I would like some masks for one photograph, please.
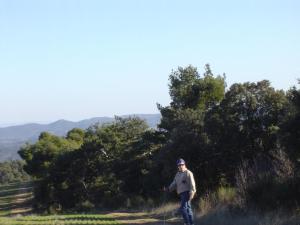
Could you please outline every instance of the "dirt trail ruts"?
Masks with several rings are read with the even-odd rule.
[[[169,225],[177,225],[182,224],[178,218],[167,218],[164,224],[164,220],[163,218],[153,214],[145,212],[114,212],[112,213],[107,213],[108,216],[115,219],[120,223],[124,225],[139,225],[137,224],[144,225],[164,225],[162,224]]]
[[[25,182],[27,183],[22,183],[18,184],[18,183],[6,185],[1,187],[0,196],[1,200],[0,211],[3,211],[5,216],[12,216],[25,215],[31,212],[32,211],[32,207],[31,207],[33,195],[32,192],[32,184],[29,182]]]

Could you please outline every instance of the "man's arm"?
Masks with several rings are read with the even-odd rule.
[[[193,199],[196,192],[196,186],[193,174],[194,173],[190,172],[188,173],[189,177],[188,175],[190,187],[190,199],[188,200],[192,200]]]
[[[170,192],[176,189],[176,182],[175,177],[173,181],[169,186],[168,189]]]

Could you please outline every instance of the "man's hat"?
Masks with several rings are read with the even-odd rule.
[[[178,167],[179,164],[180,165],[184,165],[185,163],[185,161],[181,158],[176,161]]]

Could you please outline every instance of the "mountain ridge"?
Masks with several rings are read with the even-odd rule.
[[[77,128],[86,129],[92,125],[97,123],[102,124],[114,122],[115,118],[113,117],[92,117],[94,118],[79,120],[81,121],[73,121],[62,119],[46,124],[32,123],[28,123],[20,125],[16,125],[5,127],[0,127],[0,161],[19,159],[17,152],[26,142],[33,143],[37,140],[41,132],[49,132],[56,135],[61,136],[65,136],[70,129]],[[124,118],[136,116],[146,121],[150,128],[155,128],[160,120],[161,116],[160,114],[131,114],[119,116]]]

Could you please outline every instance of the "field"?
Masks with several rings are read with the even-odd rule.
[[[24,183],[20,184],[13,184],[2,186],[0,186],[0,225],[99,225],[112,224],[135,225],[139,224],[144,225],[177,225],[182,224],[181,218],[173,215],[179,204],[173,203],[162,204],[161,206],[151,210],[127,211],[129,210],[107,212],[101,211],[94,211],[93,214],[75,214],[53,215],[38,215],[33,211],[31,207],[33,199],[32,192],[32,183]],[[196,223],[204,225],[300,225],[300,216],[298,215],[290,216],[274,212],[264,215],[259,215],[255,213],[244,215],[232,215],[225,207],[220,207],[206,211],[201,209],[202,213],[197,213]]]
[[[137,212],[120,211],[110,212],[101,212],[93,214],[79,214],[57,215],[53,215],[45,216],[37,215],[33,212],[31,207],[32,201],[32,185],[29,181],[28,183],[17,183],[1,186],[0,187],[0,224],[3,225],[94,225],[117,224],[123,224],[127,225],[134,224],[155,225],[164,224],[162,216],[155,211],[151,212],[145,212],[141,211]],[[178,224],[178,219],[174,218],[170,218],[164,223],[167,224]]]
[[[1,186],[0,187],[0,215],[1,217],[5,216],[9,216],[11,217],[17,215],[22,215],[28,213],[32,210],[31,206],[32,198],[32,185],[29,181],[28,183],[23,183],[19,184],[17,183]]]

